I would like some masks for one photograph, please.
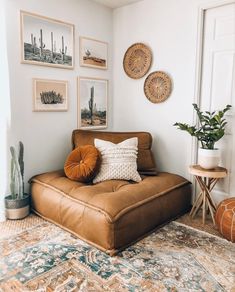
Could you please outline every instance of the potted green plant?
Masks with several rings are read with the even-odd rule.
[[[210,112],[208,111],[202,112],[199,108],[197,104],[192,104],[197,114],[199,122],[197,127],[195,124],[191,126],[187,124],[178,122],[173,125],[178,127],[178,129],[188,132],[191,136],[196,137],[199,142],[201,147],[199,148],[198,157],[198,162],[200,166],[206,169],[212,169],[218,166],[220,160],[220,156],[219,149],[215,148],[215,143],[223,137],[225,133],[225,127],[227,123],[224,117],[225,113],[231,108],[231,105],[228,105],[222,110]]]
[[[5,197],[6,218],[11,219],[20,219],[24,218],[29,214],[30,208],[30,197],[28,193],[24,193],[24,163],[23,159],[24,153],[24,147],[22,142],[19,142],[19,148],[18,155],[16,149],[12,146],[10,147],[11,157],[11,167],[10,186],[10,190],[11,194]]]

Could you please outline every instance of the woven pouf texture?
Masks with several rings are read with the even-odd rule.
[[[220,203],[216,211],[215,218],[216,223],[220,233],[227,239],[233,242],[235,242],[235,197],[224,200]]]

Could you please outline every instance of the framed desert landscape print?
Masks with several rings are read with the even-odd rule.
[[[66,81],[59,80],[39,79],[35,79],[37,78],[33,79],[33,111],[67,111],[68,109],[68,82]]]
[[[46,17],[23,11],[21,11],[21,59],[22,63],[50,66],[61,68],[73,69],[74,65],[74,25],[64,22],[50,18]]]
[[[108,80],[104,79],[93,78],[83,77],[78,77],[78,127],[81,129],[98,129],[107,127],[107,121],[108,99]]]
[[[108,43],[101,41],[89,38],[84,37],[80,37],[80,66],[84,66],[89,67],[100,69],[107,69],[108,67]]]

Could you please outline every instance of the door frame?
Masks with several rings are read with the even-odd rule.
[[[196,59],[195,78],[194,93],[194,97],[193,102],[199,105],[200,107],[201,101],[201,92],[202,76],[202,72],[203,52],[204,44],[203,39],[204,39],[205,17],[206,11],[209,9],[215,8],[223,6],[230,4],[235,4],[235,0],[218,0],[220,1],[216,1],[212,2],[199,6],[198,11],[197,34],[197,38]],[[191,144],[191,164],[196,164],[198,156],[198,141],[192,137]],[[193,114],[193,124],[194,124],[198,123],[197,116],[195,112]],[[196,184],[194,180],[193,195],[195,198],[196,188]],[[191,178],[191,182],[193,180],[192,176]]]

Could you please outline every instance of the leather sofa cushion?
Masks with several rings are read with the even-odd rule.
[[[69,231],[83,240],[112,255],[145,236],[159,226],[188,211],[191,205],[191,187],[189,182],[180,176],[168,173],[159,173],[158,176],[147,176],[139,183],[133,183],[122,180],[115,180],[105,181],[94,185],[90,185],[68,179],[61,170],[36,176],[31,179],[31,187],[32,209],[37,214]]]
[[[114,222],[130,210],[146,203],[164,194],[189,183],[187,180],[180,176],[168,173],[161,173],[157,176],[146,176],[142,177],[142,181],[138,183],[122,180],[109,180],[93,185],[88,185],[83,183],[70,180],[65,176],[63,171],[56,171],[42,174],[32,178],[31,182],[36,182],[45,186],[50,189],[54,189],[66,196],[67,196],[85,206],[105,214],[109,219],[110,222]]]
[[[69,154],[65,162],[64,169],[65,173],[68,178],[82,182],[90,182],[95,176],[97,174],[101,164],[101,155],[98,149],[95,147],[91,145],[85,145],[76,148]]]
[[[156,170],[156,166],[152,151],[151,152],[152,141],[152,137],[150,133],[146,132],[109,132],[101,131],[79,130],[74,130],[72,134],[72,142],[73,148],[84,145],[94,145],[94,140],[95,138],[109,141],[113,143],[117,144],[129,138],[138,137],[138,150],[137,165],[137,169],[139,173],[145,175],[145,174],[156,175],[157,171]]]

